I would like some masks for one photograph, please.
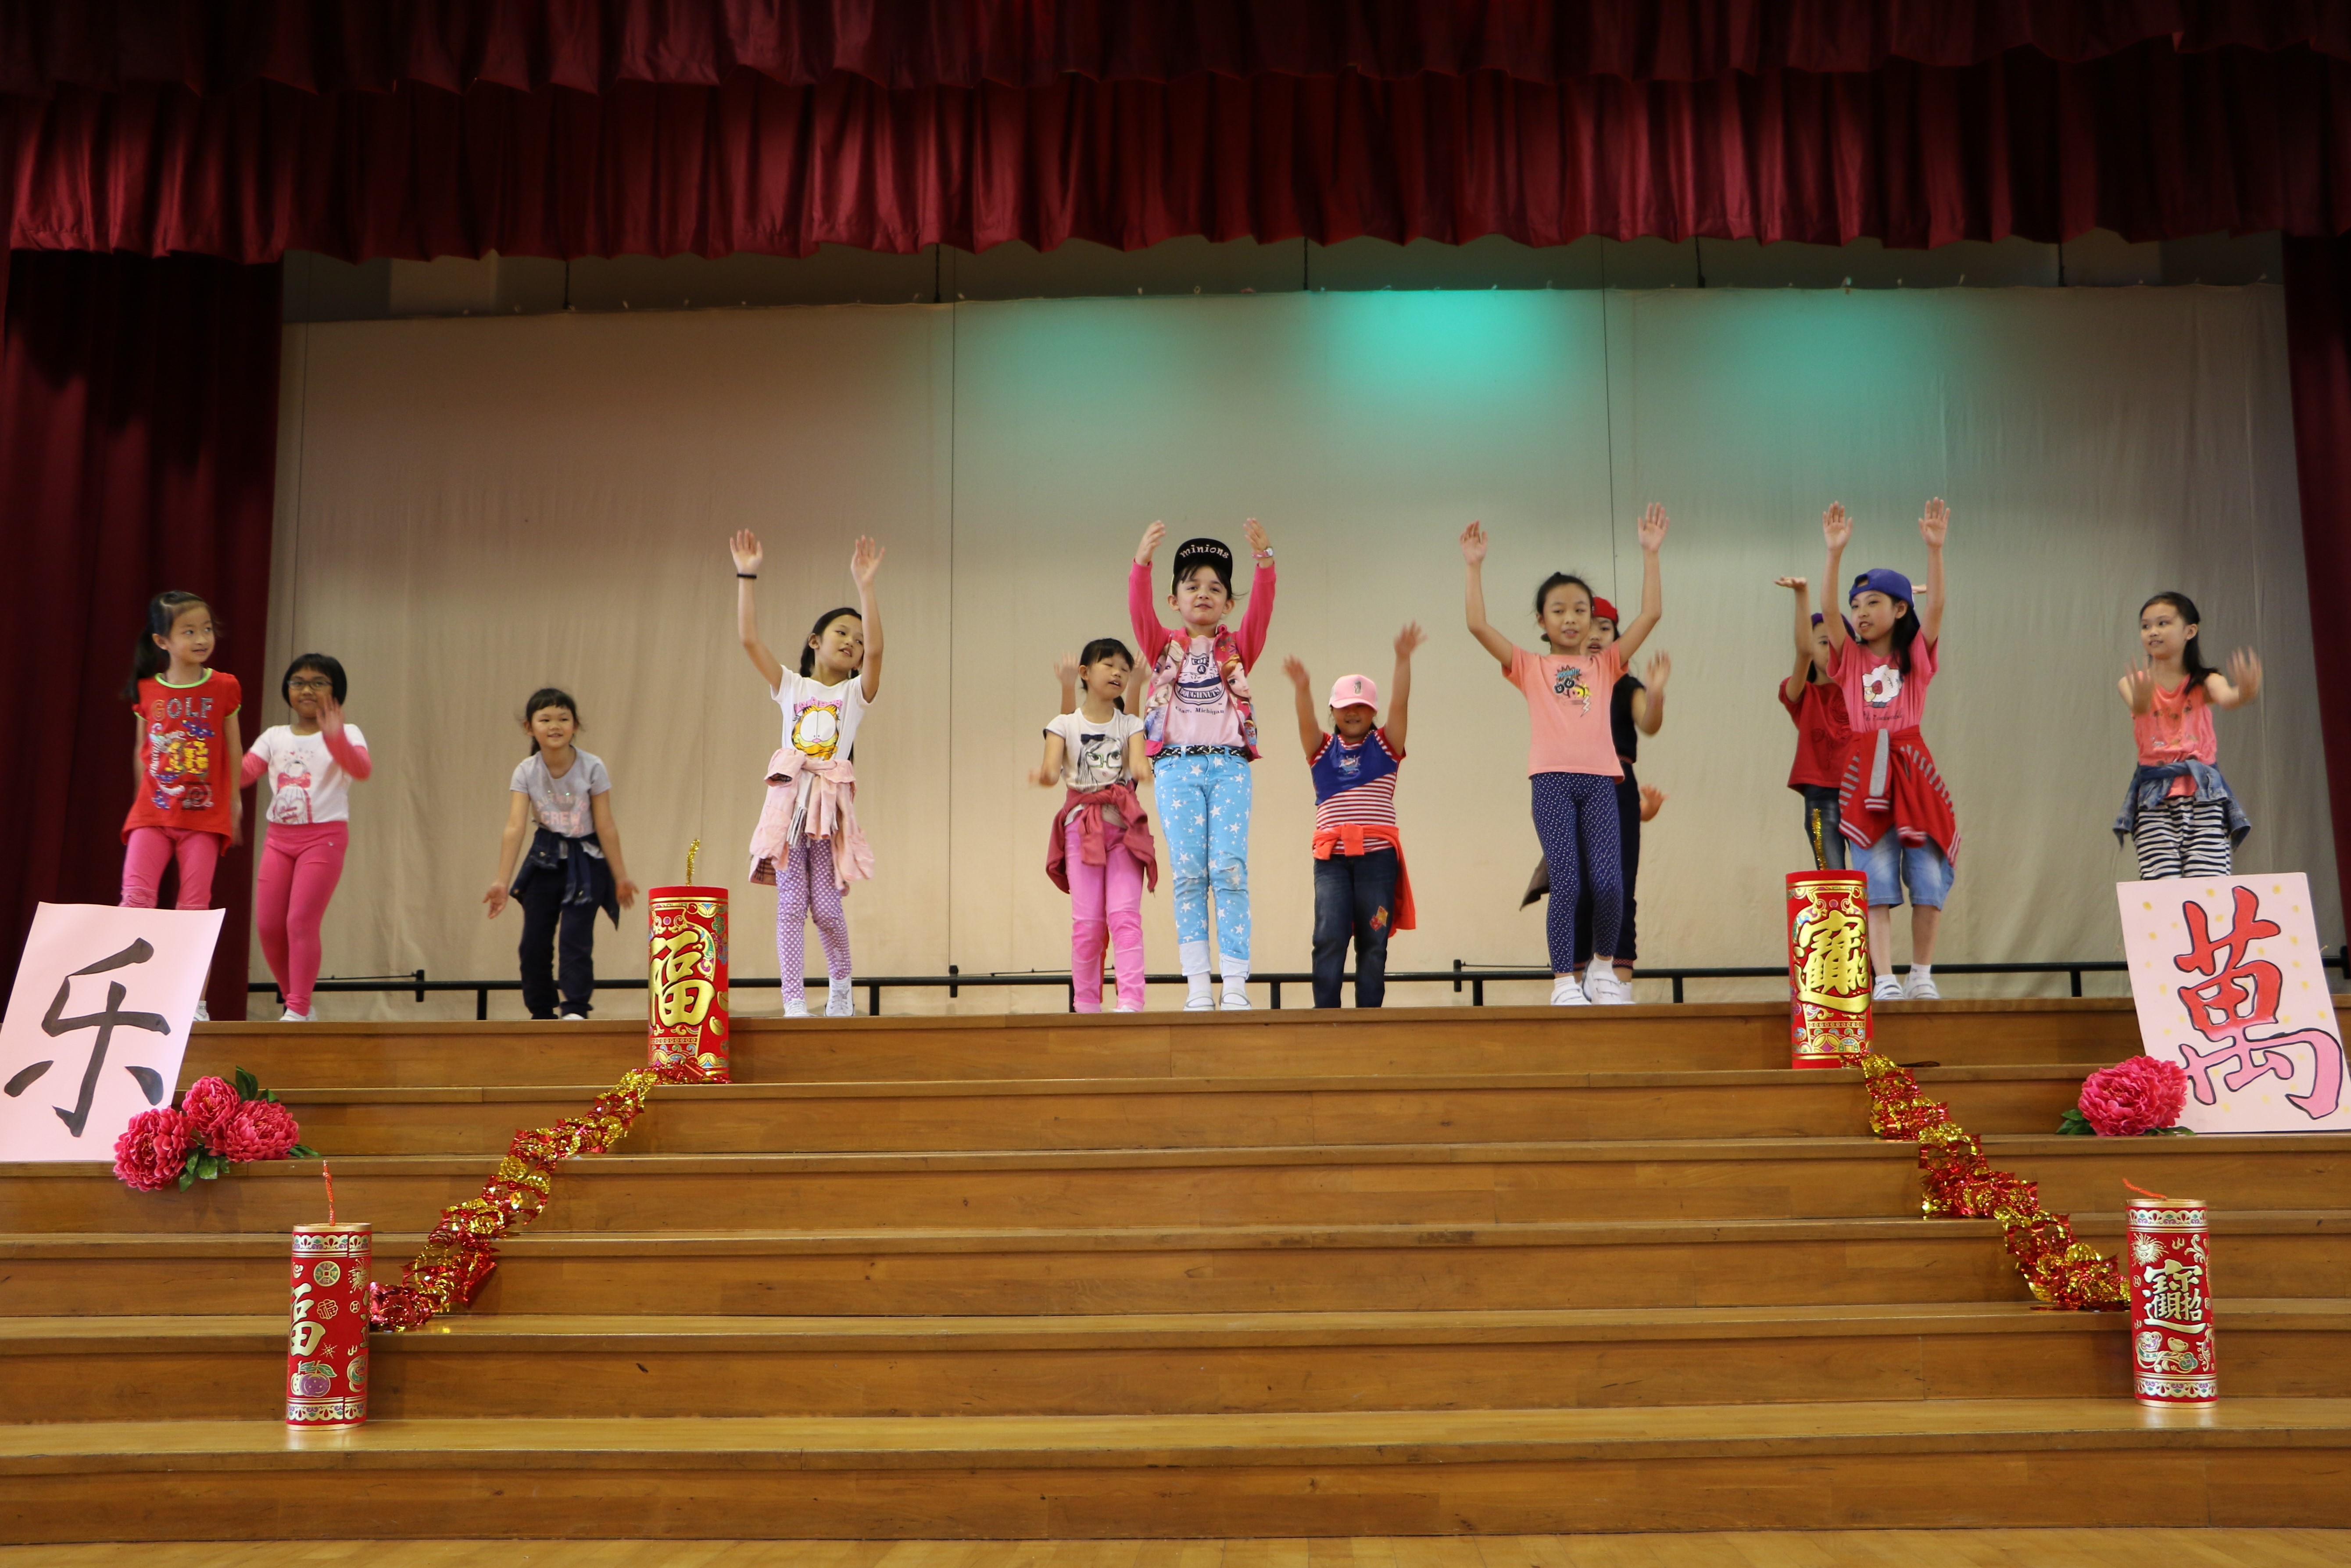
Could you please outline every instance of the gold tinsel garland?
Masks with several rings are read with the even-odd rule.
[[[371,1285],[369,1311],[371,1328],[396,1331],[420,1329],[434,1316],[466,1305],[496,1265],[496,1242],[508,1233],[529,1226],[544,1209],[551,1190],[553,1166],[580,1154],[604,1154],[624,1137],[658,1082],[683,1081],[683,1072],[648,1068],[633,1069],[595,1101],[587,1115],[565,1119],[544,1128],[517,1130],[506,1155],[477,1197],[448,1207],[396,1286]]]
[[[2075,1237],[2067,1216],[2048,1210],[2040,1202],[2035,1183],[1991,1166],[1979,1139],[1954,1122],[1948,1103],[1925,1096],[1913,1074],[1874,1051],[1857,1058],[1871,1098],[1871,1128],[1882,1140],[1918,1142],[1923,1187],[1922,1212],[1928,1217],[1994,1218],[2002,1225],[2008,1250],[2034,1298],[2049,1306],[2075,1311],[2118,1311],[2127,1307],[2127,1293],[2117,1265]]]

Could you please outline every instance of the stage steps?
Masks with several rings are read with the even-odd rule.
[[[83,1423],[0,1427],[0,1526],[9,1540],[480,1537],[493,1531],[523,1538],[1114,1538],[2067,1525],[2339,1527],[2351,1448],[2351,1400],[2239,1399],[2199,1416],[2149,1416],[2124,1399],[1895,1401],[1464,1413],[882,1418],[399,1420],[295,1440],[263,1422]]]
[[[2226,1406],[2209,1422],[2143,1418],[2124,1393],[2122,1318],[2034,1312],[1990,1222],[1919,1218],[1914,1147],[1871,1139],[1857,1073],[1787,1071],[1784,1008],[1755,1005],[1313,1013],[740,1021],[735,1086],[663,1088],[620,1153],[568,1163],[539,1223],[510,1240],[474,1312],[373,1343],[374,1424],[350,1438],[285,1436],[277,1411],[286,1225],[323,1216],[315,1165],[248,1166],[183,1194],[134,1195],[99,1167],[0,1167],[0,1539],[210,1534],[867,1536],[1343,1534],[2039,1521],[2351,1524],[2351,1209],[2341,1209],[2351,1137],[2074,1140],[2050,1131],[2085,1072],[2137,1049],[2127,1002],[1894,1004],[1880,1011],[1880,1042],[2110,1252],[2126,1178],[2215,1205]],[[513,1129],[574,1114],[643,1055],[641,1024],[203,1027],[185,1076],[243,1065],[282,1093],[333,1162],[340,1209],[379,1226],[379,1275],[390,1277],[444,1205],[475,1195]]]

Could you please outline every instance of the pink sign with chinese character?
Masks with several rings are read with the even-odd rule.
[[[2306,876],[2294,873],[2229,878],[2185,878],[2117,883],[2126,951],[2145,1053],[2182,1066],[2189,1090],[2180,1124],[2200,1133],[2351,1131],[2351,1105],[2346,1102],[2346,1057],[2313,917]]]

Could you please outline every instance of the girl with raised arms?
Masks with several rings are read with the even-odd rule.
[[[1473,521],[1461,534],[1468,629],[1528,700],[1531,731],[1529,768],[1535,824],[1551,873],[1546,934],[1553,975],[1552,1005],[1630,1002],[1630,985],[1614,973],[1624,898],[1617,789],[1623,775],[1611,723],[1612,696],[1618,678],[1662,617],[1659,553],[1669,525],[1663,507],[1652,502],[1636,525],[1644,565],[1641,610],[1609,645],[1589,653],[1596,599],[1587,582],[1573,574],[1554,571],[1534,593],[1534,617],[1548,652],[1541,656],[1517,647],[1487,619],[1481,570],[1489,542],[1480,523]],[[1586,883],[1592,892],[1593,956],[1583,986],[1575,978],[1577,907]]]
[[[1959,837],[1951,800],[1920,731],[1927,692],[1939,667],[1939,633],[1947,601],[1944,555],[1949,508],[1939,497],[1929,501],[1917,527],[1928,551],[1928,572],[1923,610],[1907,577],[1890,568],[1873,568],[1854,578],[1848,592],[1852,635],[1843,615],[1825,616],[1826,672],[1843,692],[1852,735],[1840,777],[1838,806],[1841,832],[1856,850],[1868,883],[1870,952],[1876,977],[1874,999],[1932,999],[1939,996],[1930,972],[1940,913],[1951,885]],[[1890,909],[1902,902],[1906,886],[1912,907],[1912,962],[1907,987],[1893,974]],[[1833,504],[1823,518],[1827,552],[1823,585],[1842,581],[1842,557],[1854,528],[1842,504]]]
[[[1152,600],[1152,557],[1166,531],[1157,520],[1142,536],[1129,575],[1130,616],[1151,674],[1144,729],[1147,754],[1154,759],[1155,793],[1174,870],[1174,915],[1187,987],[1186,1010],[1212,1009],[1208,907],[1213,886],[1223,1009],[1245,1010],[1251,949],[1248,858],[1253,789],[1249,765],[1259,754],[1248,676],[1263,649],[1277,585],[1273,552],[1264,529],[1253,517],[1245,522],[1245,536],[1255,558],[1250,601],[1237,632],[1224,624],[1232,606],[1232,552],[1221,540],[1187,539],[1176,551],[1167,601],[1178,613],[1178,629],[1159,624]]]
[[[856,819],[853,743],[866,709],[878,695],[883,646],[873,581],[884,551],[869,537],[856,539],[850,566],[860,604],[829,610],[818,617],[799,654],[797,674],[785,670],[758,632],[755,585],[765,554],[755,534],[746,528],[729,540],[737,580],[738,632],[743,648],[783,713],[783,738],[767,770],[768,795],[750,847],[752,882],[778,886],[777,946],[786,1018],[809,1017],[803,990],[805,925],[813,916],[826,953],[829,984],[826,1017],[852,1015],[852,954],[842,900],[851,881],[871,879],[873,859]]]
[[[2137,761],[2114,831],[2132,838],[2141,880],[2232,874],[2232,852],[2252,825],[2218,768],[2211,709],[2238,707],[2255,700],[2262,680],[2261,662],[2250,649],[2231,653],[2226,675],[2205,664],[2200,649],[2200,615],[2194,602],[2181,592],[2165,591],[2146,601],[2138,618],[2145,661],[2123,675],[2117,687],[2133,717]]]

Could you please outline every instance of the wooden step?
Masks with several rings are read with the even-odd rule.
[[[630,1134],[629,1152],[689,1154],[1078,1148],[1152,1148],[1715,1136],[1848,1136],[1865,1128],[1869,1105],[1857,1071],[1608,1072],[1406,1078],[992,1080],[931,1082],[699,1085],[664,1087]],[[288,1089],[281,1096],[301,1121],[305,1142],[331,1156],[378,1154],[503,1155],[515,1131],[580,1113],[601,1086]],[[1963,1125],[1982,1133],[2051,1133],[2078,1097],[2084,1069],[2065,1063],[1923,1070],[1920,1082],[1952,1104]]]
[[[1164,1538],[1551,1533],[1580,1531],[2003,1526],[2351,1525],[2351,1401],[2241,1398],[2189,1416],[2147,1413],[2124,1399],[1919,1401],[1532,1411],[884,1418],[383,1420],[349,1433],[289,1435],[277,1421],[67,1423],[0,1427],[0,1539],[19,1542],[465,1537],[553,1538]]]
[[[614,1154],[567,1162],[538,1229],[765,1228],[796,1217],[836,1228],[1418,1224],[1442,1225],[1593,1218],[1744,1218],[1903,1215],[1918,1203],[1915,1146],[1865,1138],[1755,1138],[1202,1149],[711,1155]],[[2059,1210],[2110,1207],[2126,1178],[2233,1210],[2285,1207],[2337,1191],[2351,1170],[2351,1134],[2141,1140],[2019,1136],[1986,1140],[1992,1163],[2040,1182],[2044,1200]],[[316,1161],[236,1166],[220,1179],[159,1195],[132,1192],[102,1166],[0,1164],[0,1233],[130,1230],[276,1231],[324,1215]],[[360,1156],[335,1162],[342,1215],[396,1229],[424,1229],[447,1205],[475,1197],[491,1167],[479,1157]]]
[[[1521,1408],[1778,1402],[2129,1396],[2126,1315],[2049,1312],[2009,1302],[1792,1308],[1654,1308],[1600,1311],[1093,1315],[1032,1318],[893,1318],[474,1315],[436,1325],[437,1333],[371,1337],[370,1411],[383,1417],[1082,1415]],[[283,1315],[0,1319],[0,1421],[264,1418],[282,1410],[286,1328]],[[2216,1306],[2231,1397],[2351,1397],[2351,1299],[2220,1301]]]
[[[747,1082],[1109,1078],[1202,1078],[1671,1071],[1760,1071],[1787,1067],[1787,1008],[1774,1003],[1720,1003],[1577,1009],[1502,1008],[1076,1016],[1066,1014],[739,1020],[733,1040],[735,1077]],[[568,1023],[225,1023],[196,1026],[186,1058],[185,1077],[249,1068],[270,1088],[605,1083],[644,1060],[642,1023],[618,1020]],[[1878,1015],[1880,1046],[1901,1061],[1929,1058],[1946,1066],[2062,1062],[2105,1065],[2139,1051],[2136,1018],[2126,998],[1888,1003]]]
[[[475,1312],[898,1315],[1280,1311],[1493,1310],[2023,1301],[1994,1221],[1911,1218],[1729,1221],[1561,1221],[1436,1228],[1406,1225],[1165,1228],[592,1232],[533,1229],[508,1239]],[[159,1312],[273,1312],[283,1309],[284,1234],[126,1234],[0,1236],[0,1316],[98,1315]],[[2220,1211],[2213,1216],[2219,1280],[2239,1297],[2351,1296],[2351,1210]],[[2111,1256],[2121,1241],[2120,1213],[2075,1214],[2077,1232]],[[377,1272],[389,1279],[422,1239],[415,1232],[376,1235]]]

